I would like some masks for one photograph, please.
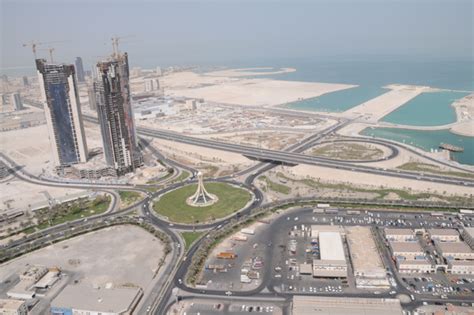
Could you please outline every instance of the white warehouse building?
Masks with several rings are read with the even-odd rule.
[[[342,278],[347,277],[347,266],[341,234],[338,232],[318,232],[320,251],[320,260],[313,260],[313,277],[319,277]]]

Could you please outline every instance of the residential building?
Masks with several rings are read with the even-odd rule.
[[[21,97],[19,93],[12,93],[11,96],[11,104],[12,104],[15,111],[23,110],[24,108]]]
[[[49,137],[52,149],[53,157],[53,161],[56,166],[67,166],[87,161],[88,154],[86,141],[83,124],[78,91],[77,89],[74,66],[65,64],[49,64],[43,59],[37,59],[36,62],[47,124]]]
[[[83,62],[81,57],[76,57],[75,63],[76,69],[77,81],[83,83],[81,82],[85,82],[85,76]]]
[[[159,90],[160,87],[158,79],[154,78],[150,78],[152,79],[145,79],[145,92],[149,92]]]
[[[22,79],[23,85],[24,87],[28,87],[29,85],[29,81],[27,76],[23,76]]]
[[[162,71],[161,67],[157,66],[159,67],[156,67],[156,74],[157,76],[161,76],[162,75]]]
[[[96,95],[94,90],[94,86],[89,86],[88,89],[88,98],[89,106],[90,110],[95,111],[97,111],[97,104]]]

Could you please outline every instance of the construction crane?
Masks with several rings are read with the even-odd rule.
[[[115,36],[111,38],[113,51],[113,56],[116,57],[119,55],[119,41],[126,38],[135,37],[132,35],[128,36],[120,36],[122,37]]]
[[[50,58],[50,62],[52,63],[54,62],[53,57],[53,53],[55,50],[55,48],[52,47],[45,49],[39,49],[43,51],[48,51],[49,53]]]
[[[25,43],[21,46],[26,47],[31,47],[32,51],[34,55],[35,59],[37,59],[37,46],[44,45],[67,42],[68,41],[60,41],[44,42],[32,41],[28,43]]]

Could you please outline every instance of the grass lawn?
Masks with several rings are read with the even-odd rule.
[[[190,173],[186,171],[182,171],[180,175],[175,179],[172,181],[173,183],[178,182],[184,181],[186,179],[190,176]]]
[[[165,194],[159,200],[154,203],[154,210],[159,214],[167,217],[170,221],[182,223],[199,223],[224,217],[243,208],[251,198],[251,194],[246,190],[228,184],[212,182],[204,184],[208,192],[215,195],[220,199],[215,203],[206,207],[198,207],[190,206],[185,202],[189,196],[193,195],[197,188],[197,184],[191,184]]]
[[[141,193],[133,191],[120,191],[118,192],[121,200],[121,204],[122,208],[132,204],[133,203],[141,199],[142,197]]]
[[[409,162],[397,167],[398,168],[404,170],[420,172],[424,172],[441,175],[448,176],[453,176],[467,178],[474,178],[474,174],[465,172],[449,171],[443,170],[439,167],[436,165],[429,164],[425,163]]]
[[[202,232],[182,232],[181,235],[183,236],[185,243],[185,249],[188,250],[192,243],[204,233]]]
[[[265,176],[260,176],[258,179],[265,182],[267,186],[267,188],[276,192],[287,195],[291,193],[291,188],[285,185],[272,181],[268,178]]]
[[[111,200],[109,196],[107,196],[102,199],[98,198],[94,200],[88,201],[82,206],[81,206],[76,202],[67,203],[66,208],[67,210],[50,214],[52,210],[46,209],[48,208],[37,210],[38,214],[44,217],[39,213],[43,212],[45,218],[49,218],[38,224],[27,228],[21,231],[28,234],[40,230],[67,222],[76,220],[81,218],[85,218],[93,215],[97,215],[103,213],[107,210]]]

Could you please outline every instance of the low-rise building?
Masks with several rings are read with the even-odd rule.
[[[27,306],[25,302],[21,300],[11,299],[0,299],[0,314],[3,315],[27,315],[28,311]]]
[[[461,235],[465,243],[469,245],[472,248],[470,249],[474,249],[474,227],[464,227],[462,231]]]
[[[320,252],[320,259],[313,260],[313,277],[343,278],[347,276],[347,263],[346,261],[341,233],[333,231],[326,231],[318,233]]]
[[[347,278],[347,264],[345,260],[313,260],[313,277],[318,278]]]
[[[302,275],[311,275],[312,273],[313,268],[311,264],[305,263],[299,265],[299,273]]]
[[[318,238],[320,233],[323,232],[334,232],[338,233],[342,236],[344,236],[345,231],[343,227],[338,225],[312,225],[311,228],[311,237],[316,238]]]
[[[8,297],[13,299],[28,300],[32,299],[36,296],[36,292],[33,288],[34,282],[29,280],[20,280],[20,282],[18,283],[6,293]]]
[[[419,242],[390,242],[390,248],[394,257],[398,259],[410,260],[421,259],[425,258],[424,252]]]
[[[436,241],[435,246],[436,250],[446,259],[449,261],[452,260],[474,260],[474,250],[464,242],[448,242]]]
[[[374,240],[372,232],[370,227],[355,226],[355,227],[346,227],[346,241],[348,245],[354,273],[357,288],[388,288],[390,284],[387,277],[386,270],[381,259],[379,251]]]
[[[68,285],[51,303],[51,314],[58,315],[67,315],[71,314],[80,315],[96,314],[117,315],[127,315],[132,314],[143,295],[142,289],[138,288],[113,288],[109,289],[99,288],[95,288],[85,285]]]
[[[426,259],[420,259],[416,260],[397,260],[397,267],[399,272],[402,273],[430,273],[435,271],[435,269],[433,265]]]
[[[383,231],[385,232],[385,236],[388,241],[401,242],[417,241],[416,240],[415,232],[411,229],[391,228],[387,228]]]
[[[428,234],[433,241],[450,242],[457,242],[460,240],[458,231],[454,229],[441,229],[437,228],[439,229],[430,229],[428,230]]]
[[[56,268],[51,268],[41,279],[34,284],[34,287],[38,289],[47,289],[51,287],[59,280],[60,270]]]
[[[349,314],[356,315],[378,315],[382,314],[387,315],[403,315],[403,310],[400,303],[400,300],[396,299],[357,298],[339,297],[296,296],[293,297],[292,314],[303,315],[345,315]]]
[[[36,282],[44,276],[48,272],[48,268],[47,268],[43,266],[29,266],[26,268],[19,274],[20,280]]]
[[[470,274],[470,275],[474,274],[474,261],[462,260],[452,260],[448,262],[448,272],[452,273],[453,274]]]

